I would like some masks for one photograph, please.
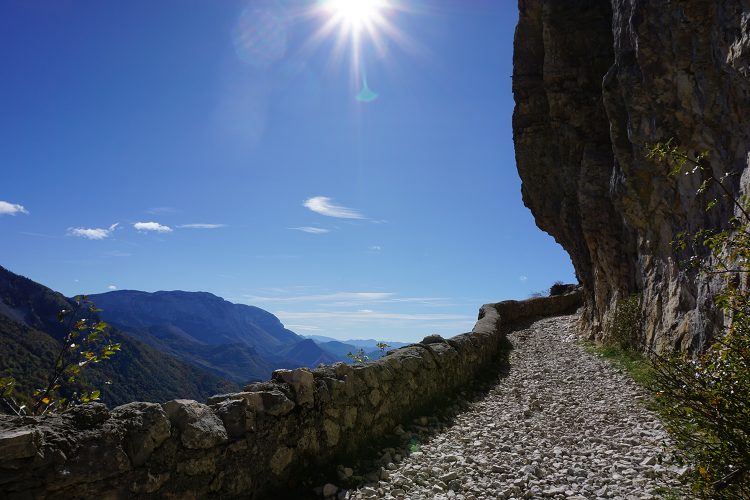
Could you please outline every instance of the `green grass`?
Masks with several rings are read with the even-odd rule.
[[[646,388],[652,387],[655,379],[655,373],[648,358],[637,352],[623,349],[616,346],[598,344],[590,342],[583,342],[582,345],[587,352],[597,355],[607,360],[613,365],[626,371],[636,383]]]
[[[685,492],[676,488],[670,487],[658,487],[655,491],[659,498],[663,500],[680,500],[685,498]]]

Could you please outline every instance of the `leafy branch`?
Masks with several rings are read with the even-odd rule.
[[[99,400],[101,395],[99,390],[86,391],[79,389],[81,372],[89,365],[96,364],[111,358],[121,349],[120,344],[111,342],[108,338],[109,326],[106,322],[97,319],[96,314],[101,312],[86,295],[73,297],[72,307],[58,312],[57,321],[65,325],[66,333],[47,379],[47,383],[43,387],[35,389],[31,395],[17,394],[16,381],[12,376],[0,378],[0,399],[8,409],[17,415],[40,415],[51,412],[61,412],[72,406]],[[18,402],[22,399],[29,403]]]
[[[709,498],[750,499],[750,298],[745,277],[750,273],[750,206],[746,197],[736,197],[726,183],[732,172],[717,178],[707,161],[709,152],[703,152],[692,158],[671,140],[649,147],[647,153],[649,158],[671,164],[670,174],[701,175],[703,179],[697,194],[705,194],[713,185],[718,188],[740,215],[729,217],[727,229],[704,228],[692,234],[679,233],[672,245],[675,251],[691,251],[687,267],[698,271],[702,277],[723,277],[720,291],[714,298],[714,303],[725,315],[727,322],[720,335],[706,351],[691,358],[684,355],[654,356],[655,388],[659,408],[669,429],[696,464],[695,487],[700,494]],[[707,205],[707,211],[717,205],[719,198],[712,198]],[[699,258],[700,248],[705,248],[709,258]]]

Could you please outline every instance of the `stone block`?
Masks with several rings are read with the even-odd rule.
[[[222,421],[230,438],[239,438],[245,435],[248,428],[247,424],[248,416],[248,403],[247,399],[228,399],[219,404],[216,408],[216,413]]]
[[[156,403],[134,402],[117,407],[110,412],[112,416],[124,430],[123,447],[133,466],[137,467],[144,464],[148,459],[154,450],[170,437],[171,427],[169,419],[160,405]]]
[[[287,468],[292,461],[294,454],[293,450],[286,446],[280,446],[276,451],[272,457],[270,463],[271,470],[274,474],[279,475]]]
[[[282,381],[290,385],[294,392],[296,403],[305,406],[312,406],[314,403],[315,388],[313,375],[311,371],[305,368],[300,368],[292,370],[277,370],[273,372],[273,379]]]
[[[0,460],[10,460],[34,457],[38,452],[41,446],[43,439],[42,433],[38,429],[24,428],[19,429],[5,430],[0,431]]]
[[[180,432],[181,443],[187,448],[194,449],[207,449],[227,441],[228,437],[227,432],[222,422],[209,406],[190,400],[174,400],[163,404],[164,410],[172,423]]]

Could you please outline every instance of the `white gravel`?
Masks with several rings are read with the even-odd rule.
[[[508,336],[515,349],[510,354],[511,371],[482,399],[472,403],[448,426],[431,417],[416,418],[414,429],[396,431],[407,441],[412,440],[411,451],[390,448],[383,451],[380,471],[354,471],[341,465],[339,474],[343,482],[353,474],[369,479],[372,483],[355,490],[339,490],[335,497],[358,499],[501,499],[524,498],[588,499],[599,498],[647,499],[660,498],[660,488],[678,488],[687,469],[673,463],[671,444],[658,418],[642,405],[647,395],[629,377],[599,358],[584,351],[575,341],[576,316],[566,316],[541,320]]]

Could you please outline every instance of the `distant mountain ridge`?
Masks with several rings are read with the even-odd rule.
[[[285,328],[276,316],[258,307],[233,303],[207,292],[166,291],[150,292],[123,290],[89,296],[102,310],[105,319],[161,351],[239,383],[268,379],[274,369],[333,363],[342,359],[326,351],[313,341],[308,340]]]
[[[306,337],[312,340],[325,350],[337,355],[341,360],[350,360],[347,353],[353,353],[357,352],[361,349],[371,359],[376,359],[380,357],[389,350],[398,348],[410,345],[410,343],[391,341],[381,341],[373,339],[358,339],[338,340],[331,337],[316,335],[306,335]],[[384,349],[380,349],[377,344],[381,342],[385,342],[389,346]]]
[[[122,351],[112,359],[87,371],[88,382],[102,390],[104,402],[114,405],[136,400],[157,401],[179,398],[202,400],[213,394],[235,390],[243,383],[269,379],[274,369],[282,368],[313,367],[338,361],[353,362],[346,354],[362,349],[373,360],[384,353],[376,347],[377,340],[354,340],[342,342],[323,336],[303,337],[286,328],[276,316],[258,307],[232,303],[208,292],[165,291],[153,292],[122,290],[88,296],[101,311],[98,315],[112,326],[112,339],[123,344]],[[58,311],[72,307],[71,300],[48,288],[0,267],[0,376],[12,375],[22,382],[20,388],[29,392],[42,384],[65,332],[56,319]],[[391,342],[391,349],[407,344]],[[103,383],[112,379],[111,386]]]
[[[55,320],[60,309],[71,309],[72,302],[61,294],[31,280],[15,274],[0,265],[0,376],[14,376],[22,390],[28,392],[44,383],[54,360],[54,356],[60,349],[60,341],[65,333],[64,327]],[[92,385],[102,391],[102,398],[109,406],[136,400],[151,401],[164,401],[176,398],[191,398],[201,400],[215,393],[236,389],[236,385],[214,374],[178,360],[136,339],[117,328],[113,328],[110,334],[111,340],[122,343],[122,350],[110,360],[87,369],[84,378]],[[111,384],[104,383],[111,380]]]
[[[168,291],[148,292],[129,290],[119,290],[90,296],[98,306],[106,311],[106,316],[111,322],[125,323],[134,328],[143,328],[159,324],[170,325],[175,328],[173,333],[193,342],[210,345],[227,344],[242,342],[263,351],[269,352],[278,347],[302,340],[300,336],[285,328],[278,318],[265,310],[253,306],[232,303],[215,295],[205,292]]]

